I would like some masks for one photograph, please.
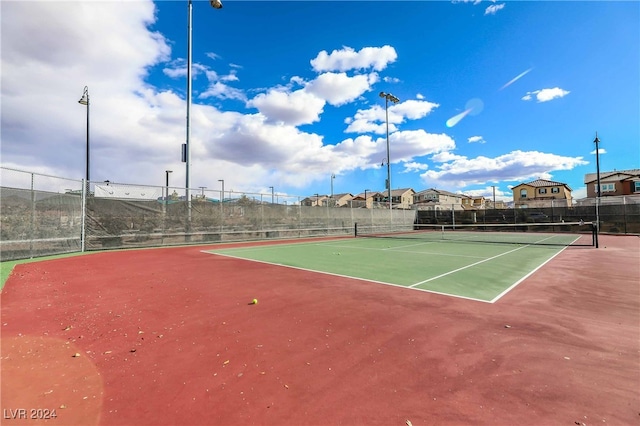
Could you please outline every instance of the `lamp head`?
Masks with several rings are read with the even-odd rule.
[[[386,95],[384,92],[380,92],[379,95],[382,99],[383,98],[387,96]]]
[[[89,97],[88,90],[88,86],[85,86],[84,89],[83,94],[81,98],[78,102],[83,105],[88,105],[89,103]]]
[[[223,6],[222,2],[219,0],[210,0],[210,3],[213,8],[217,9],[221,9]]]

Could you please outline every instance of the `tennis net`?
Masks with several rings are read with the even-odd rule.
[[[362,237],[420,239],[434,241],[453,241],[491,243],[541,245],[552,245],[597,246],[597,236],[595,224],[591,222],[564,222],[560,223],[495,224],[479,224],[443,225],[417,224],[402,227],[392,226],[372,226],[355,223],[355,237]]]

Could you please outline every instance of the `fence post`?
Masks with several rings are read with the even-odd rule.
[[[453,229],[455,229],[455,211],[454,204],[451,205],[452,217],[452,221]]]
[[[36,203],[35,199],[34,184],[34,173],[31,173],[31,189],[30,187],[31,193],[31,218],[30,237],[30,241],[29,250],[30,258],[33,258],[33,243],[35,236],[35,203]]]
[[[626,196],[623,196],[623,210],[624,228],[624,233],[627,234],[627,225],[626,206]]]
[[[86,226],[87,204],[87,199],[88,193],[87,189],[90,183],[85,179],[83,179],[82,198],[82,210],[81,233],[81,252],[85,252],[86,232]]]

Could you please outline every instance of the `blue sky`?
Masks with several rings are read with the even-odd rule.
[[[384,190],[386,171],[385,103],[378,92],[393,93],[401,102],[389,105],[391,188],[440,189],[490,197],[494,185],[498,199],[511,200],[510,187],[539,177],[569,184],[576,198],[585,197],[584,174],[595,172],[595,131],[601,140],[601,171],[640,168],[640,2],[517,1],[370,1],[286,2],[226,0],[222,10],[213,10],[207,1],[193,1],[193,79],[191,187],[217,189],[224,178],[227,190],[269,193],[272,185],[279,194],[307,195],[330,193],[332,173],[334,193]],[[95,181],[164,185],[165,170],[172,170],[171,185],[185,186],[185,165],[180,160],[180,148],[185,139],[187,22],[187,1],[62,2],[2,1],[2,166],[78,179],[84,176],[86,109],[77,103],[86,84],[91,98],[91,178]]]

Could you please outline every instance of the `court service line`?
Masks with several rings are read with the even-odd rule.
[[[438,242],[440,241],[428,241],[426,242],[410,244],[407,244],[402,246],[394,247],[389,247],[382,250],[393,250],[400,249],[408,247],[413,247],[422,245],[433,244]]]
[[[427,289],[415,288],[408,286],[365,278],[329,272],[317,270],[272,262],[253,259],[221,253],[209,251],[202,251],[203,253],[236,259],[246,261],[299,270],[309,272],[321,274],[359,281],[385,285],[405,289],[409,289],[413,291],[421,291],[434,294],[468,300],[486,303],[492,303],[487,300],[474,298],[450,293],[445,293]]]
[[[404,253],[422,255],[430,255],[441,256],[458,257],[465,258],[482,259],[486,258],[483,256],[476,256],[466,255],[452,254],[433,252],[414,251],[400,250],[392,250],[395,252],[400,253]],[[330,244],[318,243],[317,245],[325,247],[331,247],[347,249],[358,250],[362,250],[385,251],[391,250],[394,248],[387,248],[385,249],[369,247],[364,247],[350,246]],[[402,246],[405,247],[412,247],[410,246]]]
[[[452,274],[472,267],[500,257],[509,254],[527,247],[529,247],[532,245],[526,245],[497,255],[474,263],[439,275],[419,282],[411,285],[408,287],[412,288],[417,286]]]

